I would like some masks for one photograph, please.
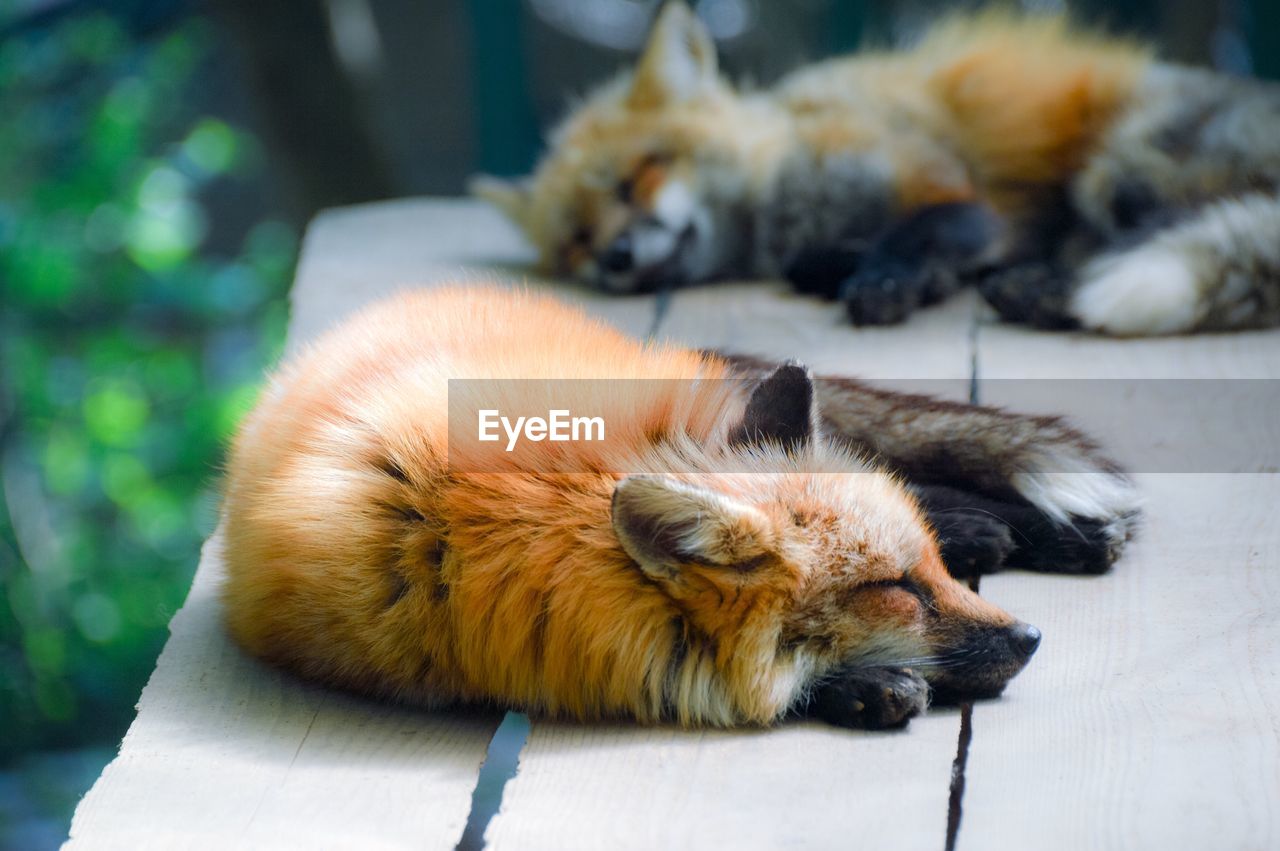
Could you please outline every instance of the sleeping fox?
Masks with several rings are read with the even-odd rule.
[[[665,4],[637,67],[599,90],[568,116],[532,178],[518,184],[480,177],[472,190],[497,204],[528,234],[547,273],[571,274],[616,292],[735,276],[786,276],[802,289],[841,298],[855,323],[890,323],[973,282],[1004,318],[1050,328],[1079,327],[1117,335],[1146,335],[1273,326],[1280,321],[1280,87],[1162,63],[1141,46],[1073,28],[1061,18],[987,13],[942,21],[913,48],[826,61],[792,73],[767,92],[738,92],[719,77],[712,39],[683,2]]]
[[[793,713],[867,729],[900,726],[934,699],[955,700],[997,695],[1034,653],[1040,634],[972,592],[948,573],[1019,565],[1048,570],[1102,571],[1118,556],[1135,517],[1137,498],[1131,483],[1085,437],[1054,420],[888,393],[841,378],[814,378],[804,367],[642,343],[545,296],[475,285],[407,293],[367,309],[282,367],[240,429],[230,454],[225,506],[225,614],[231,633],[251,653],[306,677],[363,693],[419,703],[481,702],[582,719],[621,717],[695,725],[767,725]],[[526,441],[512,452],[450,437],[471,426],[473,383],[498,384],[510,401],[553,379],[563,408],[603,410],[608,441]],[[1022,536],[1013,542],[992,515],[1019,525]],[[963,505],[979,507],[966,524]]]

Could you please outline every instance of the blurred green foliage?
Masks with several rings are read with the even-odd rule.
[[[286,318],[285,296],[296,253],[296,233],[278,220],[253,222],[224,257],[206,247],[211,224],[203,196],[217,184],[261,180],[264,160],[254,137],[196,109],[202,68],[210,59],[213,35],[199,18],[185,18],[164,32],[139,41],[108,14],[88,12],[10,35],[0,44],[0,490],[0,731],[0,759],[39,748],[67,746],[121,735],[166,634],[166,624],[185,596],[201,543],[216,522],[218,468],[225,441],[253,397],[263,367],[279,353]]]

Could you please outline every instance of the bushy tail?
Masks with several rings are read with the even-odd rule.
[[[1105,255],[1085,266],[1067,304],[1068,312],[1087,329],[1123,336],[1161,335],[1188,332],[1280,326],[1280,195],[1257,193],[1211,204],[1198,211],[1194,217],[1159,232],[1133,248]]]

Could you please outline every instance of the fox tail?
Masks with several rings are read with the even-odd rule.
[[[1103,255],[1085,266],[1067,303],[1067,312],[1085,328],[1120,336],[1140,336],[1280,326],[1280,194],[1256,193],[1207,205],[1190,218],[1158,232],[1133,247]]]

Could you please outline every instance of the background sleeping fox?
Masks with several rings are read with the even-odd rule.
[[[1103,571],[1117,555],[1133,520],[1137,498],[1131,485],[1084,437],[1055,421],[877,391],[842,378],[812,378],[804,368],[641,343],[546,297],[477,287],[409,293],[368,309],[283,367],[242,427],[231,451],[225,507],[226,615],[232,633],[250,652],[311,678],[363,692],[422,702],[481,701],[580,718],[622,715],[694,725],[767,724],[796,711],[850,726],[896,727],[923,709],[930,694],[951,699],[996,695],[1033,654],[1040,636],[949,576],[943,559],[966,570],[1017,564],[1062,571]],[[527,443],[497,469],[471,470],[467,444],[450,439],[450,418],[468,414],[461,379],[653,379],[607,397],[571,398],[591,382],[557,382],[556,404],[579,411],[610,403],[610,443]],[[989,511],[1014,520],[1025,553],[994,533]],[[972,499],[982,512],[958,512]]]
[[[738,93],[717,75],[714,45],[693,13],[681,2],[666,3],[636,69],[602,88],[569,116],[531,179],[518,185],[481,177],[473,189],[505,210],[538,248],[546,272],[571,274],[616,291],[737,275],[787,276],[803,289],[841,297],[855,323],[890,323],[972,281],[1005,318],[1047,327],[1082,327],[1115,334],[1135,335],[1272,326],[1280,315],[1280,87],[1159,63],[1141,46],[1072,29],[1062,19],[988,14],[944,21],[914,48],[828,61],[794,72],[769,91]]]

